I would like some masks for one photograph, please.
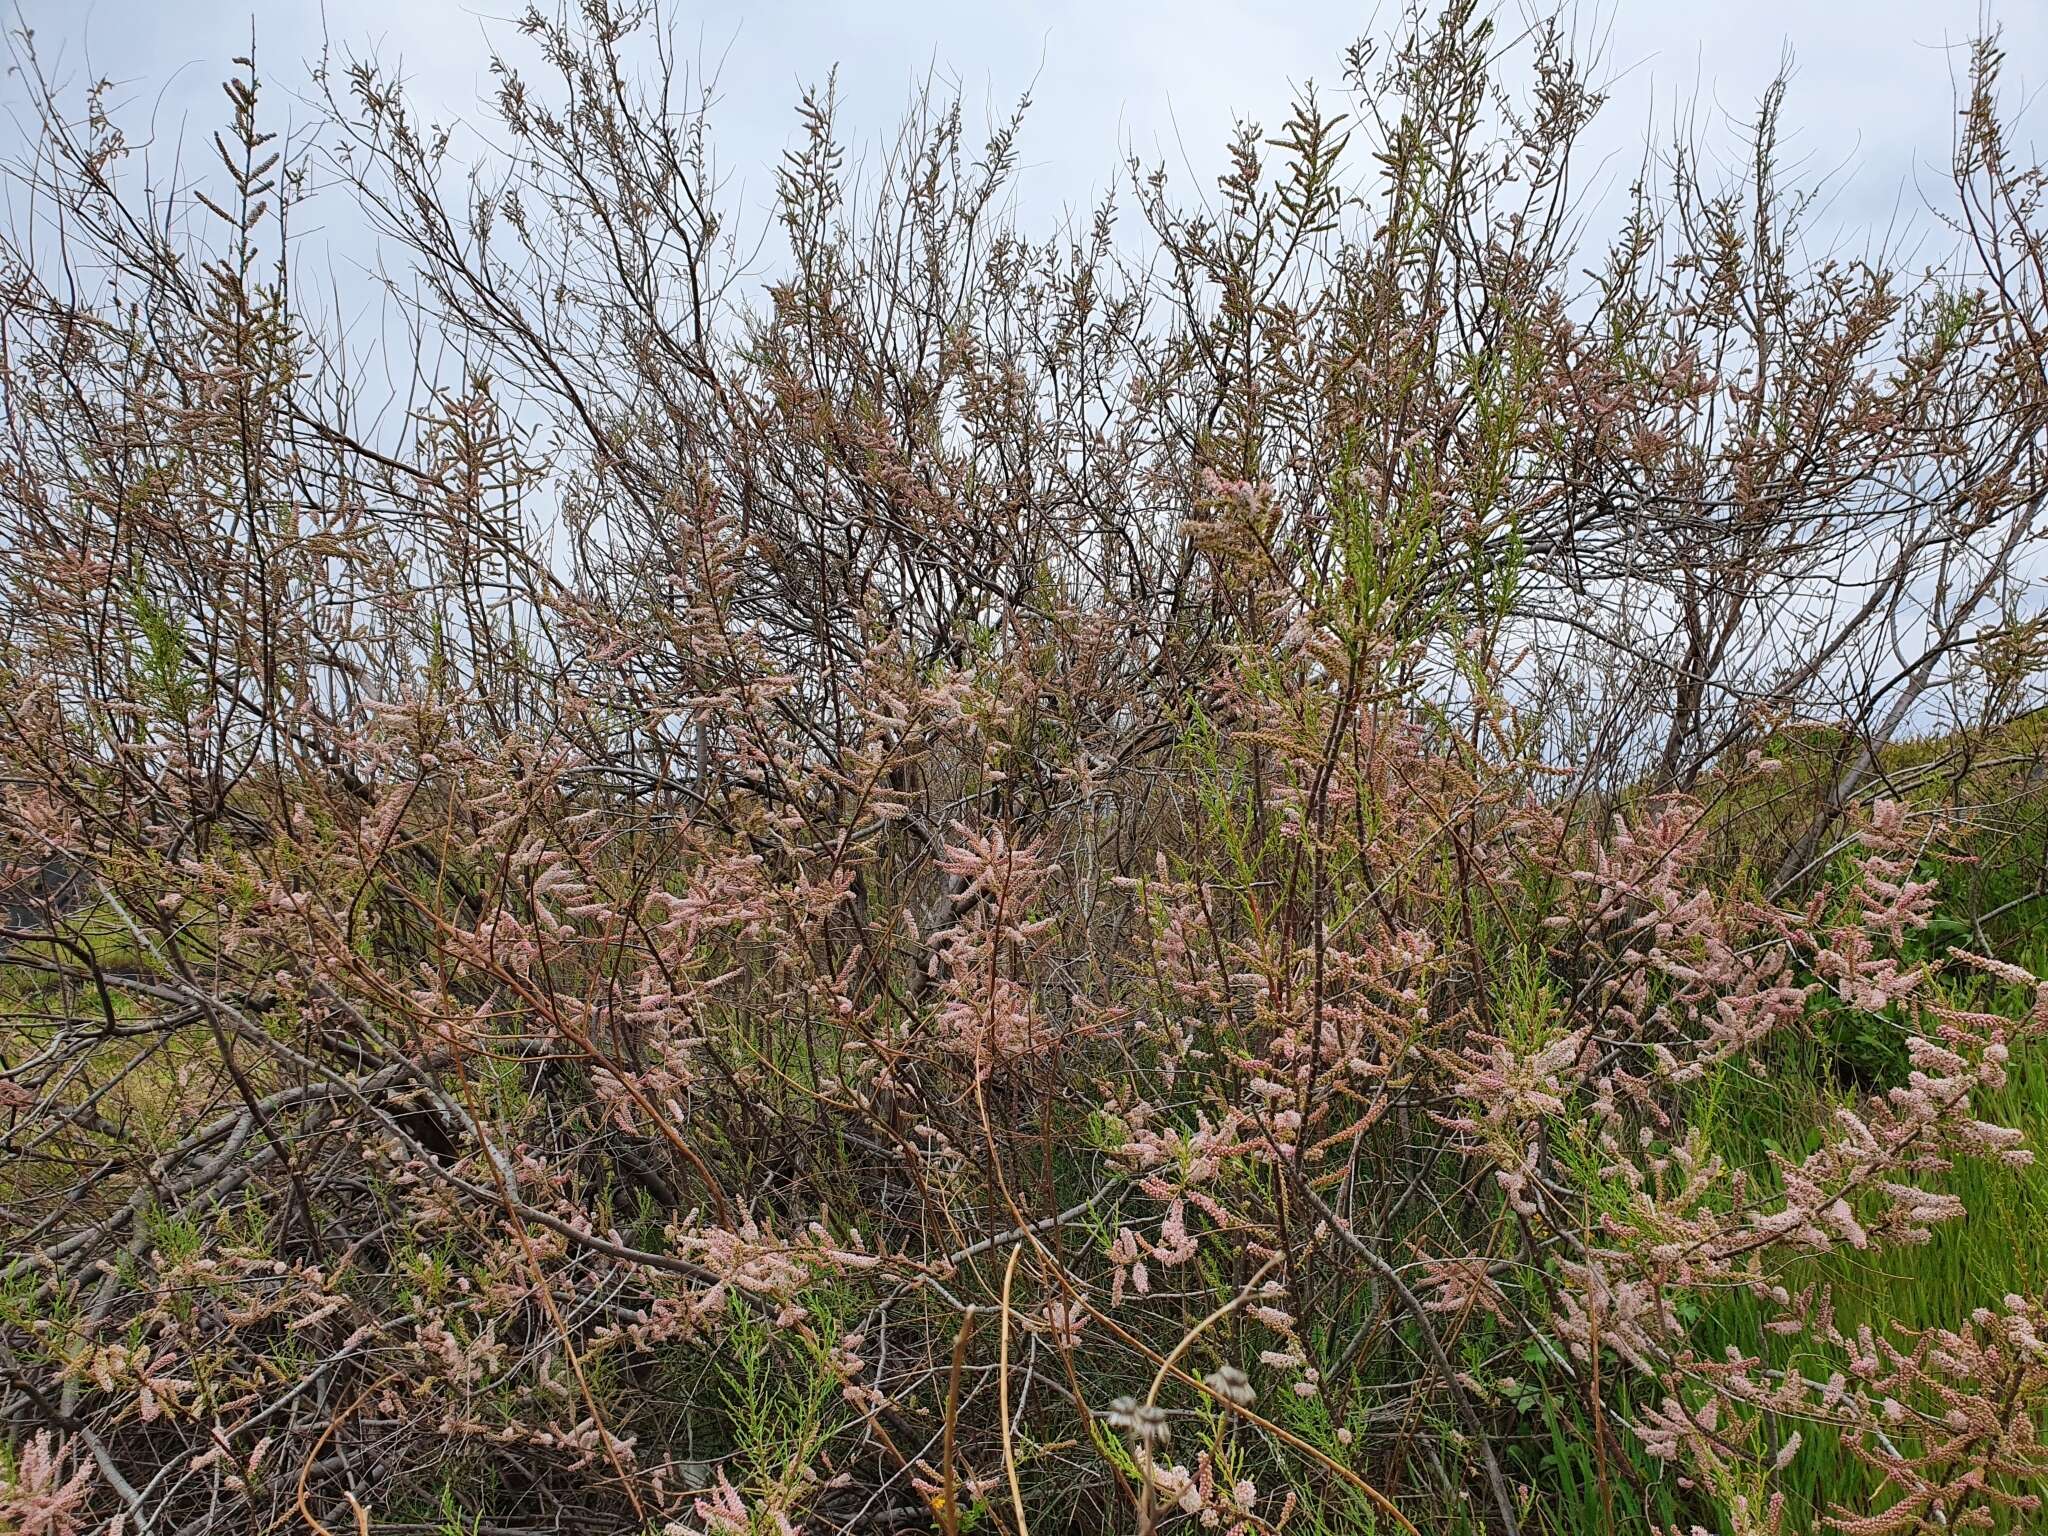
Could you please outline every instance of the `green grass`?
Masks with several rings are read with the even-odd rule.
[[[1787,1265],[1773,1277],[1794,1291],[1813,1283],[1828,1287],[1841,1330],[1952,1327],[2009,1293],[2038,1296],[2048,1291],[2048,1040],[2016,1044],[2006,1086],[1978,1098],[1981,1117],[2022,1129],[2038,1161],[2017,1169],[1988,1160],[1961,1161],[1938,1184],[1966,1202],[1967,1217],[1936,1227],[1929,1243],[1864,1252],[1845,1249]],[[1871,1062],[1862,1044],[1829,1037],[1825,1013],[1813,1034],[1776,1043],[1761,1073],[1730,1068],[1710,1095],[1713,1144],[1741,1166],[1760,1168],[1774,1150],[1794,1161],[1815,1148],[1835,1106],[1867,1095]],[[1544,1491],[1532,1509],[1534,1530],[1557,1532],[1650,1532],[1677,1516],[1723,1530],[1663,1484],[1664,1474],[1625,1433],[1627,1469],[1612,1468],[1603,1495],[1584,1401],[1556,1393],[1528,1392],[1519,1404],[1526,1422],[1540,1427],[1538,1454],[1522,1456],[1522,1475]],[[1830,1511],[1870,1512],[1890,1502],[1879,1477],[1824,1426],[1799,1425],[1805,1441],[1795,1461],[1771,1485],[1786,1494],[1786,1532],[1819,1531]],[[1745,1292],[1732,1290],[1691,1319],[1693,1346],[1710,1358],[1729,1348],[1762,1352],[1769,1366],[1798,1366],[1821,1380],[1845,1363],[1822,1345],[1781,1339],[1765,1331],[1767,1309]],[[2048,957],[2036,951],[2022,958],[2038,968]]]

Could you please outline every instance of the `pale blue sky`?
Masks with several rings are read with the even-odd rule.
[[[1334,88],[1345,42],[1376,25],[1371,6],[1303,0],[1284,5],[1205,0],[985,5],[912,0],[852,5],[709,2],[674,6],[680,32],[721,68],[723,102],[714,119],[721,160],[750,209],[766,204],[772,163],[790,137],[798,89],[838,63],[845,120],[857,141],[888,129],[912,85],[929,71],[960,84],[971,106],[1001,111],[1027,86],[1034,93],[1018,207],[1028,224],[1092,200],[1111,182],[1125,146],[1208,184],[1234,114],[1276,125],[1293,87],[1311,79]],[[1667,128],[1675,105],[1694,97],[1706,108],[1746,113],[1788,46],[1798,65],[1786,116],[1807,166],[1847,173],[1829,220],[1849,229],[1885,223],[1914,173],[1937,191],[1952,124],[1950,73],[1986,8],[1977,0],[1608,0],[1579,8],[1580,31],[1599,40],[1615,97],[1593,138],[1610,182],[1625,183],[1646,128]],[[228,58],[246,48],[251,14],[274,91],[304,87],[304,67],[323,37],[403,63],[419,103],[436,115],[473,116],[488,86],[483,35],[507,37],[520,0],[260,0],[252,6],[206,0],[22,0],[17,14],[36,30],[39,50],[75,82],[104,75],[125,83],[129,123],[155,118],[160,140],[203,146],[223,104],[216,84]],[[2048,78],[2048,0],[2002,0],[1987,11],[2004,25],[2015,89]],[[18,123],[22,84],[8,78],[0,96]],[[1521,0],[1497,7],[1504,26],[1522,17]],[[0,142],[19,144],[15,123],[0,123]]]

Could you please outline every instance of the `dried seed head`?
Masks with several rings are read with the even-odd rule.
[[[1142,1405],[1136,1412],[1136,1436],[1149,1449],[1164,1449],[1170,1442],[1171,1434],[1164,1410],[1155,1405]]]
[[[1153,1404],[1139,1404],[1131,1397],[1124,1396],[1113,1399],[1103,1416],[1110,1425],[1125,1435],[1131,1442],[1152,1450],[1162,1449],[1170,1443],[1171,1434],[1164,1410]]]
[[[1225,1363],[1204,1378],[1205,1384],[1220,1398],[1238,1407],[1250,1407],[1256,1400],[1256,1393],[1246,1373],[1235,1364]]]

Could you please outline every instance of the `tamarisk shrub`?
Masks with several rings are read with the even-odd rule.
[[[770,282],[721,200],[704,82],[672,68],[660,17],[592,3],[518,21],[492,56],[492,149],[426,125],[375,61],[324,60],[313,129],[279,138],[251,55],[237,61],[208,178],[160,183],[96,89],[73,102],[16,42],[41,115],[0,266],[0,944],[0,1526],[41,1536],[227,1528],[751,1531],[1127,1529],[1919,1531],[2028,1526],[2041,1509],[2042,1298],[1988,1294],[1932,1329],[1844,1320],[1829,1268],[1975,1221],[1947,1179],[1960,1162],[2024,1165],[2029,1131],[1987,1108],[2048,1020],[2048,998],[1991,911],[1953,908],[1976,829],[2030,804],[2045,386],[2041,177],[2008,147],[1995,38],[1972,53],[1943,266],[1807,258],[1804,194],[1780,190],[1773,86],[1723,187],[1689,141],[1647,165],[1612,244],[1582,243],[1570,169],[1602,94],[1561,19],[1508,39],[1468,2],[1414,15],[1344,59],[1345,113],[1306,93],[1274,136],[1245,124],[1214,195],[1185,207],[1163,171],[1043,239],[1006,219],[1022,113],[973,145],[957,103],[924,96],[873,167],[848,165],[828,88],[806,95],[776,190]],[[399,272],[384,336],[419,358],[413,392],[385,400],[302,284],[294,240],[326,205],[370,221]],[[1868,1082],[1787,1074],[1824,1016],[1895,1037],[1901,1069]],[[1816,1106],[1810,1145],[1759,1147],[1723,1110],[1759,1079]],[[1841,1463],[1825,1506],[1785,1491],[1816,1455]],[[1586,1511],[1556,1503],[1574,1447],[1598,1485]]]

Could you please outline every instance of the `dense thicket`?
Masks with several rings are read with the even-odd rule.
[[[720,204],[701,85],[668,68],[660,19],[590,4],[505,37],[489,154],[467,163],[372,63],[322,67],[318,133],[277,140],[246,59],[206,176],[154,184],[101,103],[48,88],[0,265],[0,1436],[0,1526],[34,1535],[251,1530],[1731,1531],[2021,1529],[2038,1518],[2048,1366],[2030,1139],[2043,1129],[2038,701],[2048,279],[2041,176],[2008,146],[1995,39],[1970,54],[1935,266],[1813,253],[1776,155],[1782,86],[1761,102],[1724,180],[1692,143],[1647,158],[1614,241],[1587,239],[1573,156],[1601,96],[1558,25],[1507,35],[1462,0],[1349,53],[1343,114],[1309,96],[1271,136],[1249,125],[1195,203],[1137,164],[1121,201],[1042,239],[1005,217],[1020,122],[973,145],[956,102],[922,100],[878,165],[848,166],[827,91],[808,98],[778,185],[771,282]],[[374,388],[363,343],[302,300],[293,233],[336,205],[372,221],[395,277],[379,350],[415,370],[411,389]]]

